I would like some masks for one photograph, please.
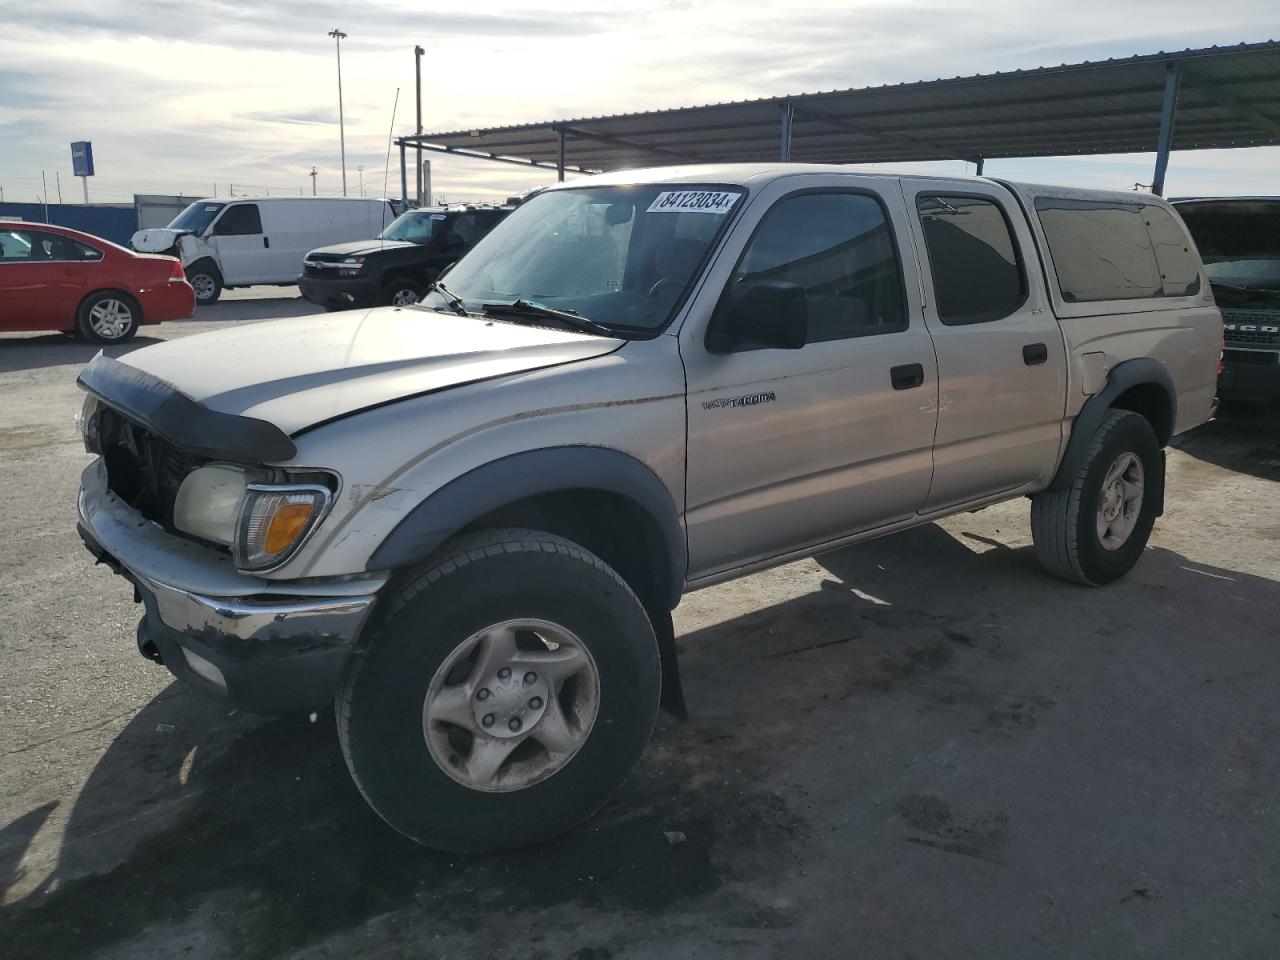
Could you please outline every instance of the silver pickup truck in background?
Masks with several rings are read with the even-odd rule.
[[[420,304],[248,325],[96,359],[83,371],[85,447],[97,456],[83,473],[78,525],[91,553],[131,581],[144,607],[138,647],[191,684],[264,710],[312,710],[332,701],[349,770],[370,804],[393,827],[424,844],[455,851],[487,850],[555,836],[590,815],[616,790],[643,750],[661,703],[682,712],[671,613],[684,592],[962,511],[1029,495],[1035,551],[1047,571],[1082,585],[1106,584],[1137,562],[1164,502],[1164,445],[1212,416],[1223,326],[1200,261],[1181,221],[1161,198],[969,179],[856,173],[839,166],[782,165],[678,167],[589,177],[549,189],[512,213],[446,274]]]

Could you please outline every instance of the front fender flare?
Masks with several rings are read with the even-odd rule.
[[[478,519],[506,505],[540,494],[574,490],[604,491],[626,497],[644,509],[655,524],[664,549],[672,607],[679,601],[687,568],[686,540],[677,507],[667,487],[647,465],[627,454],[609,448],[589,446],[563,446],[513,454],[473,469],[449,482],[413,508],[388,535],[367,561],[366,570],[388,570],[423,562],[446,540]]]

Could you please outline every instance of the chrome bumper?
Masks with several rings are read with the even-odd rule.
[[[164,625],[177,632],[199,635],[211,630],[226,637],[252,643],[278,643],[305,637],[310,642],[330,644],[354,642],[373,607],[374,596],[317,598],[313,600],[273,601],[263,598],[233,598],[204,596],[151,580],[144,580],[145,585],[154,595],[158,614]]]
[[[147,611],[138,628],[138,647],[146,657],[163,662],[178,678],[269,712],[315,708],[328,701],[369,617],[386,575],[299,581],[270,580],[238,572],[228,555],[176,536],[143,519],[108,490],[100,459],[84,471],[79,501],[79,530],[90,553],[132,583]]]

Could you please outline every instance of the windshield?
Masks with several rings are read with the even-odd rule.
[[[394,241],[404,241],[419,244],[427,244],[444,230],[446,223],[446,215],[442,213],[430,213],[415,211],[403,214],[396,219],[382,232],[379,239]]]
[[[226,204],[214,202],[198,202],[190,205],[169,224],[169,229],[188,231],[197,235],[201,235]]]
[[[540,195],[518,208],[463,257],[445,278],[449,292],[461,300],[469,310],[520,300],[572,313],[609,327],[653,332],[665,326],[745,191],[737,186],[621,185],[554,190]],[[438,291],[425,301],[431,305],[445,303]]]
[[[1183,203],[1177,206],[1201,254],[1217,302],[1222,306],[1280,309],[1280,200],[1221,200]]]

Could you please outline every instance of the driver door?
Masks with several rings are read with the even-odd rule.
[[[212,226],[211,232],[224,282],[227,286],[239,286],[272,280],[270,265],[269,239],[264,233],[258,205],[253,203],[238,203],[227,206]]]
[[[896,181],[861,178],[852,190],[846,177],[805,178],[825,186],[786,193],[783,182],[764,192],[746,213],[747,217],[768,204],[745,245],[723,251],[699,297],[680,335],[686,372],[688,431],[686,513],[692,581],[912,517],[927,497],[932,471],[932,446],[937,417],[937,373],[931,340],[922,320],[918,275],[899,247],[911,248]],[[790,282],[804,289],[808,315],[808,340],[801,349],[735,349],[725,354],[707,351],[704,332],[717,305],[756,281]],[[743,236],[745,221],[733,233]]]

